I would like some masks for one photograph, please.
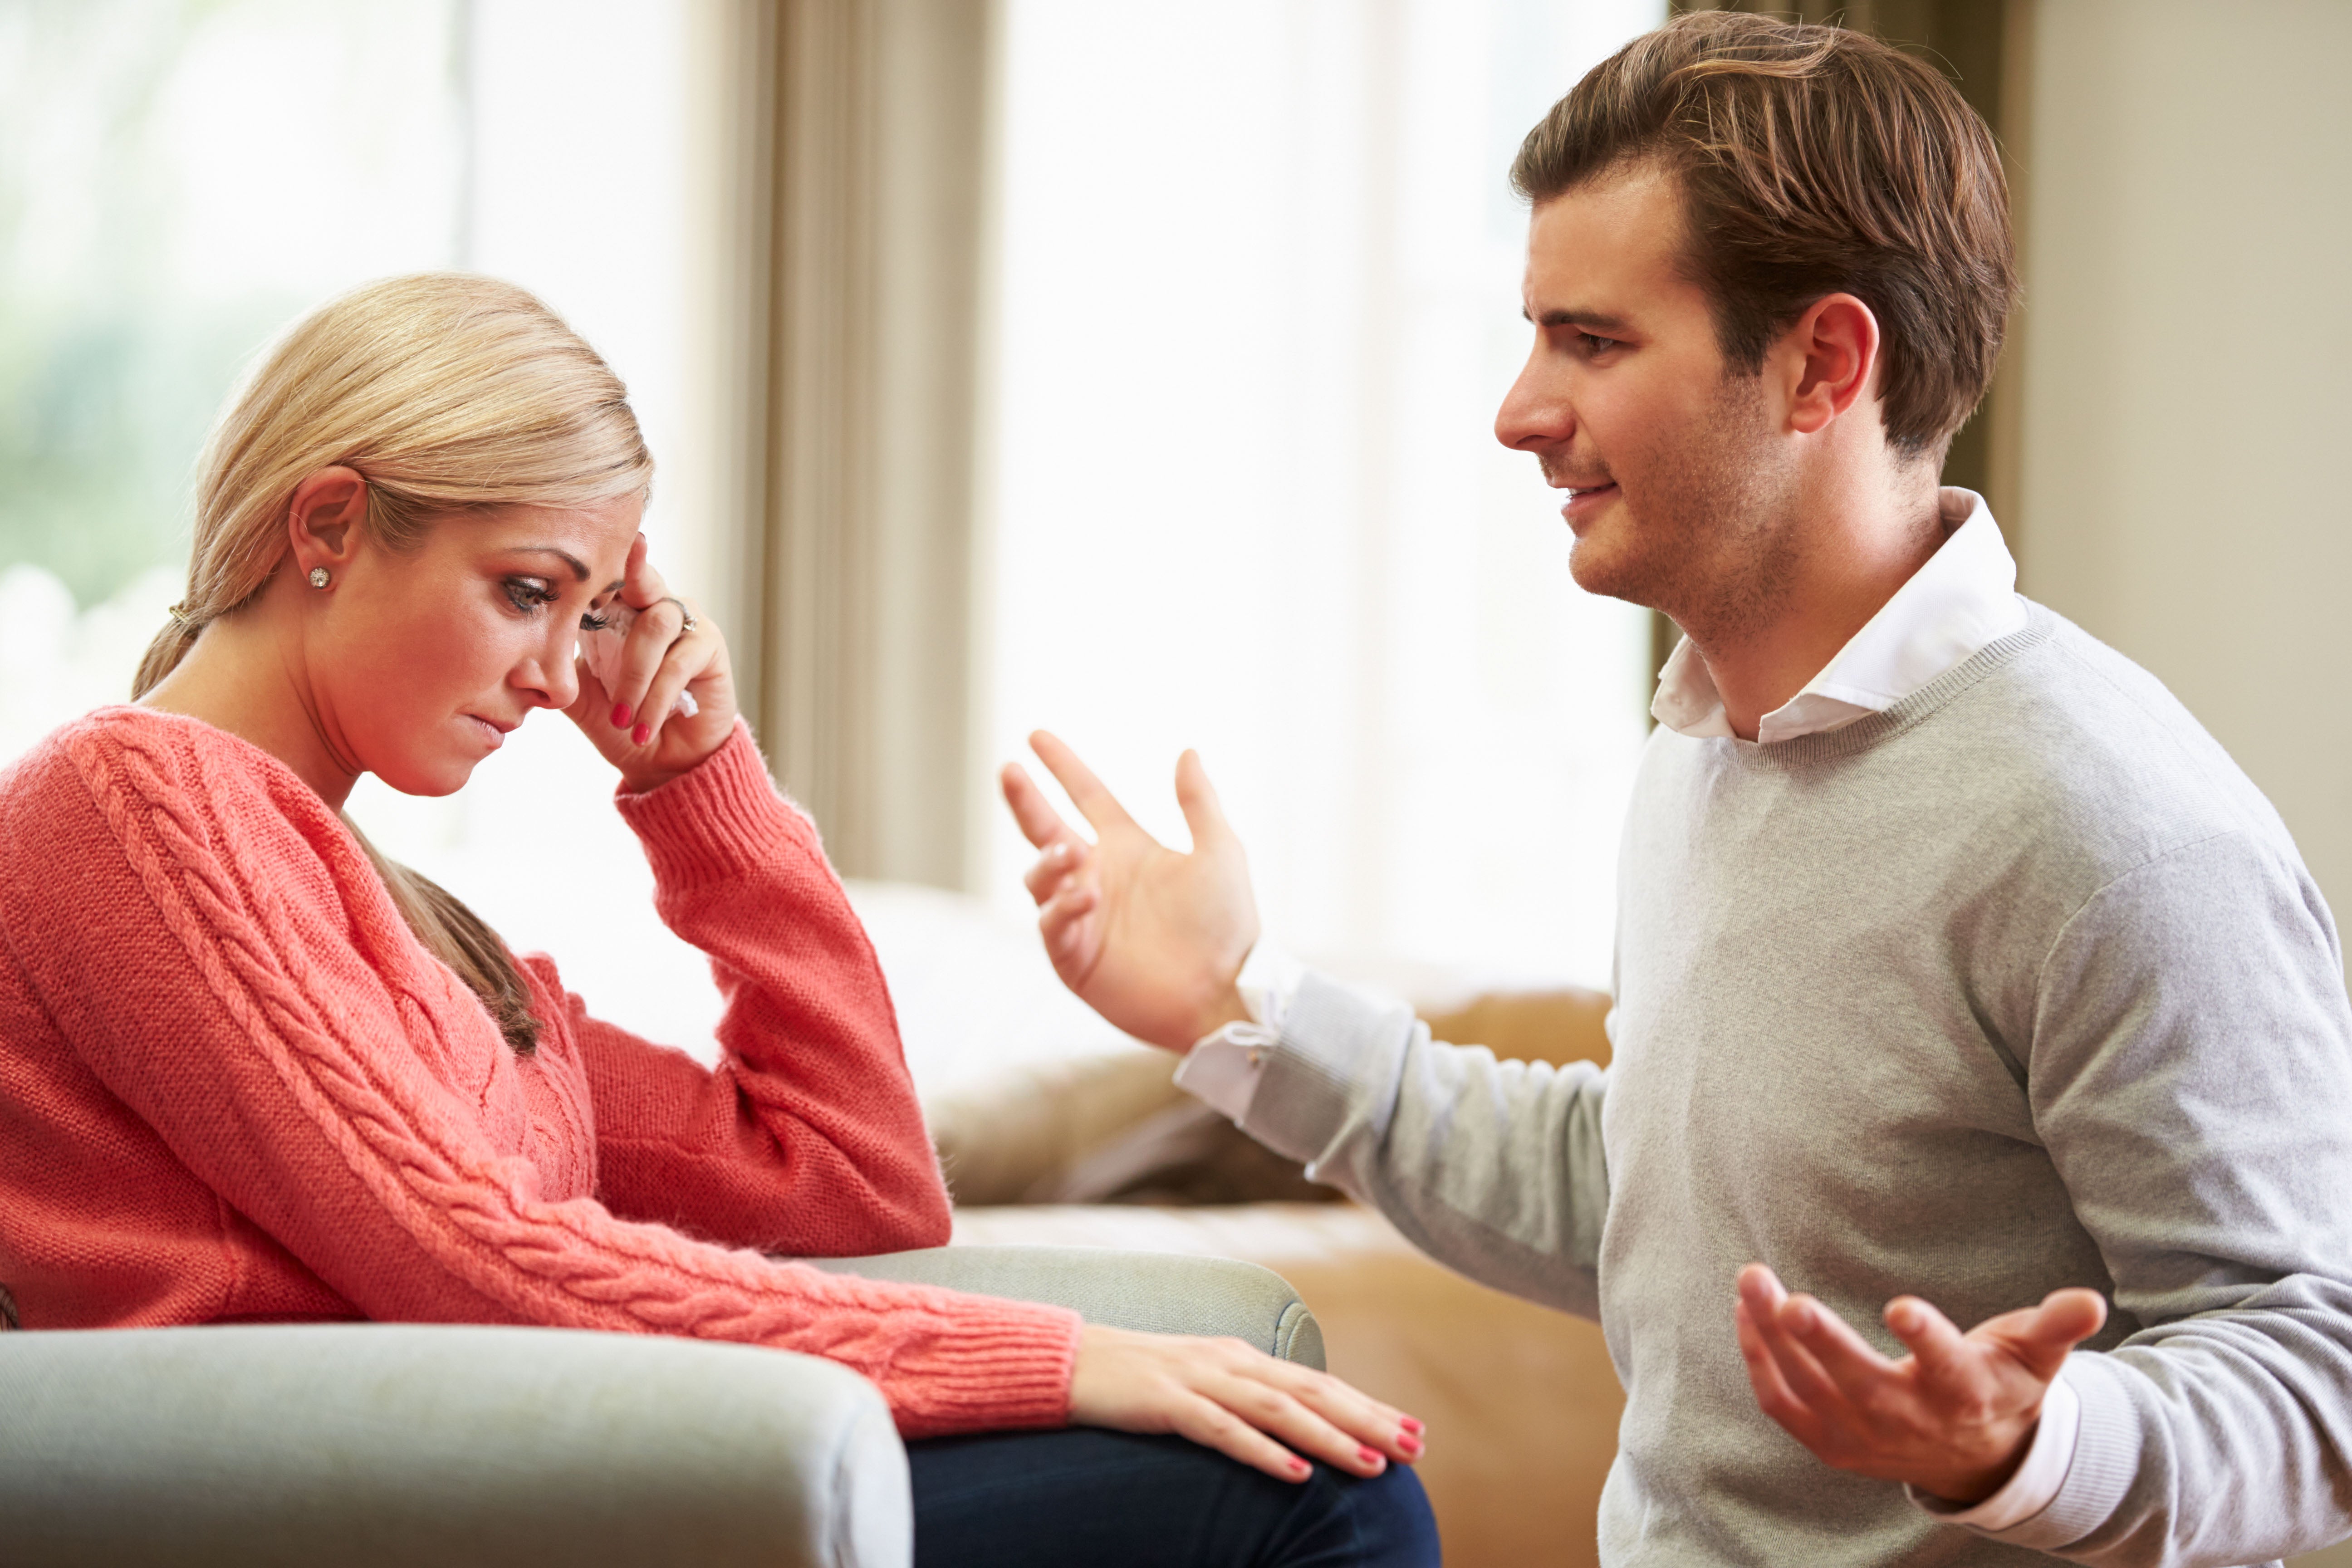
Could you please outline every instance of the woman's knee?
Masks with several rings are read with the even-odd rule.
[[[1439,1540],[1433,1516],[1419,1479],[1409,1467],[1392,1465],[1379,1477],[1362,1479],[1318,1466],[1293,1515],[1298,1532],[1268,1557],[1286,1568],[1432,1568],[1440,1562]]]
[[[1150,1568],[1218,1568],[1242,1562],[1275,1568],[1433,1568],[1440,1561],[1435,1526],[1419,1481],[1408,1468],[1396,1467],[1366,1480],[1318,1465],[1306,1482],[1279,1481],[1180,1437],[1077,1429],[929,1440],[909,1445],[916,1507],[918,1563],[1019,1564],[1023,1568],[1111,1562]]]

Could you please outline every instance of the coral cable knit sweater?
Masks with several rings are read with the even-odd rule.
[[[413,938],[352,834],[292,772],[254,746],[197,721],[117,707],[65,726],[0,776],[0,1275],[28,1329],[312,1320],[514,1323],[721,1339],[824,1355],[874,1380],[908,1436],[1063,1421],[1079,1322],[1058,1309],[826,1274],[762,1254],[856,1255],[944,1242],[950,1217],[874,955],[806,819],[775,793],[745,728],[690,773],[618,805],[653,862],[663,919],[709,955],[728,1004],[717,1070],[591,1018],[542,955],[523,962],[544,1032],[535,1057],[516,1056],[471,993]]]

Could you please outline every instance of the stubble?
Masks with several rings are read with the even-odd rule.
[[[1605,561],[1571,561],[1578,580],[1587,589],[1660,610],[1704,647],[1736,644],[1769,621],[1796,576],[1798,554],[1788,497],[1792,487],[1767,428],[1760,377],[1726,375],[1711,405],[1699,419],[1676,431],[1662,432],[1657,446],[1614,466],[1621,485],[1639,471],[1622,499],[1623,535]]]

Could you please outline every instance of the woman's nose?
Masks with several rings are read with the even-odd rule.
[[[574,638],[568,635],[517,668],[513,683],[535,697],[540,705],[561,710],[569,708],[577,699],[581,689],[576,668]]]

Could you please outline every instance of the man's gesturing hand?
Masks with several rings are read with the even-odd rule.
[[[2029,1448],[2046,1391],[2074,1346],[2103,1326],[2106,1303],[2095,1291],[2075,1288],[2053,1292],[2038,1306],[1994,1316],[1963,1335],[1941,1312],[1916,1297],[1898,1297],[1885,1308],[1886,1326],[1913,1353],[1890,1362],[1810,1295],[1790,1295],[1769,1268],[1752,1263],[1740,1272],[1735,1314],[1738,1342],[1759,1407],[1826,1464],[1875,1478],[1904,1482],[1938,1498],[1968,1505],[1988,1499],[2011,1478]]]
[[[1153,839],[1066,745],[1043,731],[1030,737],[1033,748],[1097,834],[1091,846],[1066,824],[1020,765],[1007,764],[1001,778],[1006,799],[1025,837],[1043,852],[1024,879],[1040,910],[1040,930],[1049,956],[1065,984],[1113,1024],[1136,1037],[1181,1052],[1223,1024],[1247,1018],[1234,983],[1259,931],[1244,856],[1195,753],[1187,751],[1176,765],[1176,792],[1193,841],[1192,854],[1176,853]]]

